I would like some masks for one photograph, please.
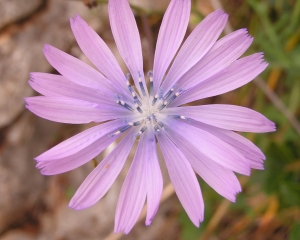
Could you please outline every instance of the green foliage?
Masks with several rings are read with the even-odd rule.
[[[299,240],[300,238],[300,223],[296,223],[292,226],[289,236],[289,240]]]

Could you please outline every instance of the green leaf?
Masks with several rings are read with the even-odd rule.
[[[295,223],[292,227],[292,228],[289,234],[289,238],[287,239],[292,240],[299,240],[300,238],[300,223]]]

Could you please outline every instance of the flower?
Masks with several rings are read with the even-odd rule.
[[[176,193],[192,222],[197,226],[203,220],[204,204],[200,188],[195,172],[217,192],[231,201],[235,201],[235,195],[242,190],[238,180],[233,172],[249,175],[251,168],[263,169],[264,154],[251,142],[234,131],[251,132],[269,132],[275,130],[275,125],[261,114],[247,108],[232,105],[214,104],[198,106],[179,106],[197,100],[218,95],[235,89],[249,82],[263,71],[268,65],[263,59],[263,54],[259,53],[240,58],[253,41],[245,29],[238,30],[218,40],[229,16],[220,10],[211,13],[193,30],[176,55],[184,37],[188,24],[191,5],[191,0],[171,0],[162,22],[156,47],[153,72],[150,71],[146,77],[143,73],[143,60],[140,39],[135,19],[127,0],[109,0],[109,17],[113,35],[118,49],[132,76],[135,86],[130,84],[130,74],[124,75],[111,51],[99,36],[78,15],[71,19],[71,26],[76,39],[81,49],[89,59],[99,70],[98,71],[77,59],[49,45],[45,45],[44,53],[48,61],[61,75],[55,75],[44,73],[31,73],[29,85],[43,96],[25,98],[27,108],[38,116],[57,122],[79,124],[91,122],[106,122],[78,134],[50,149],[36,158],[37,166],[44,175],[59,174],[76,168],[88,162],[121,136],[125,136],[111,153],[103,159],[84,181],[71,200],[69,206],[75,209],[87,208],[99,201],[106,193],[120,172],[129,154],[134,143],[139,143],[131,166],[121,190],[117,206],[115,220],[115,232],[129,232],[136,222],[146,199],[147,203],[146,225],[150,225],[157,211],[163,187],[163,181],[157,154],[156,139],[161,150]],[[175,60],[171,63],[176,54]]]

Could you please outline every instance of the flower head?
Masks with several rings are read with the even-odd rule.
[[[146,225],[150,225],[158,209],[163,186],[162,176],[158,159],[156,141],[160,147],[172,182],[177,195],[192,222],[197,226],[203,219],[204,205],[199,184],[196,177],[195,172],[220,194],[231,201],[235,201],[235,195],[242,190],[234,172],[249,176],[251,168],[263,169],[264,154],[251,142],[234,131],[253,132],[267,132],[276,130],[274,124],[259,113],[244,107],[219,104],[196,106],[178,106],[197,100],[218,95],[235,89],[249,82],[264,70],[268,66],[263,60],[263,54],[259,53],[240,58],[253,41],[245,29],[238,30],[218,40],[227,20],[227,14],[220,10],[211,13],[196,27],[178,51],[184,37],[188,24],[191,5],[191,0],[172,0],[164,16],[160,30],[156,47],[153,71],[144,74],[143,61],[140,39],[135,19],[127,0],[109,0],[109,14],[112,31],[119,51],[131,74],[124,75],[111,51],[99,36],[78,15],[71,19],[71,26],[76,39],[81,49],[99,71],[71,56],[49,45],[45,45],[44,53],[48,61],[61,75],[55,75],[43,73],[31,73],[29,85],[44,96],[26,98],[26,107],[40,117],[59,122],[79,124],[91,122],[106,122],[78,134],[47,151],[36,158],[37,166],[44,175],[59,174],[76,168],[88,162],[121,136],[125,136],[112,152],[92,171],[79,188],[71,200],[69,206],[75,209],[82,209],[93,205],[104,196],[120,172],[129,154],[134,143],[139,143],[130,169],[121,190],[117,206],[115,221],[115,232],[123,231],[128,234],[136,222],[146,199],[147,203]],[[132,76],[134,84],[129,81]]]

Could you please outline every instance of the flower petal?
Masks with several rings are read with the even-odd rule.
[[[265,160],[266,159],[264,155],[261,150],[250,141],[244,137],[234,132],[227,130],[218,128],[199,122],[192,120],[188,123],[194,126],[202,129],[210,133],[231,145],[233,147],[241,153],[249,163],[251,168],[258,169],[264,169],[263,164],[263,160]]]
[[[231,91],[240,87],[246,84],[252,80],[256,77],[266,68],[268,64],[263,61],[263,53],[257,53],[252,55],[242,58],[236,61],[226,68],[217,74],[209,78],[192,88],[188,90],[182,94],[172,102],[169,106],[176,106],[193,101],[222,94]]]
[[[129,154],[135,140],[134,134],[136,133],[135,129],[131,129],[129,132],[119,144],[108,156],[103,159],[100,163],[88,176],[81,185],[72,198],[69,204],[69,207],[79,210],[89,207],[94,204],[98,201],[104,196],[111,186],[120,172]]]
[[[145,131],[141,136],[136,153],[131,166],[122,187],[117,206],[115,220],[115,227],[114,229],[115,233],[122,231],[126,234],[130,231],[136,222],[145,202],[147,190],[146,185],[146,158],[148,158],[147,143],[147,137]]]
[[[162,132],[156,135],[165,160],[169,175],[172,183],[174,187],[176,193],[181,203],[188,215],[191,220],[195,226],[199,227],[199,222],[203,222],[204,212],[204,205],[200,187],[194,172],[190,164],[186,158],[183,154],[171,141],[165,134],[166,133]]]
[[[234,202],[236,194],[241,191],[241,187],[239,182],[237,178],[234,173],[230,170],[224,167],[213,161],[203,154],[199,150],[189,143],[181,136],[173,131],[169,130],[165,132],[172,140],[189,161],[192,167],[203,180],[208,184],[217,192],[221,195],[229,200]]]
[[[227,35],[221,39],[217,41],[215,45],[209,50],[205,56],[190,69],[187,73],[182,76],[178,82],[178,87],[186,89],[190,88],[221,71],[228,66],[233,62],[239,58],[248,48],[252,44],[253,38],[248,35],[246,29],[241,29]]]
[[[78,15],[76,15],[73,20],[71,17],[70,21],[71,27],[77,42],[84,53],[93,64],[110,80],[125,94],[130,95],[126,85],[126,79],[116,59],[111,51],[105,43],[95,31]]]
[[[192,106],[176,108],[168,108],[164,111],[169,114],[182,115],[189,118],[217,127],[221,128],[235,131],[248,132],[258,132],[258,133],[275,131],[275,124],[269,120],[261,114],[251,109],[244,107],[232,105],[224,104],[209,104],[211,105]]]
[[[224,28],[227,21],[228,15],[221,10],[218,10],[208,15],[203,21],[202,20],[189,36],[182,46],[171,67],[163,83],[161,88],[167,93],[171,87],[192,67],[204,56],[215,43]]]
[[[111,122],[100,125],[87,130],[77,135],[72,138],[67,140],[51,149],[35,159],[38,161],[37,168],[41,169],[41,173],[45,175],[51,175],[58,174],[72,170],[86,163],[95,157],[105,149],[120,136],[123,134],[117,135],[113,137],[109,137],[108,135],[113,132],[119,130],[124,123],[120,119],[115,121]]]
[[[134,16],[130,8],[129,4],[127,0],[109,0],[108,5],[110,23],[112,31],[116,44],[121,55],[127,66],[130,71],[136,86],[141,94],[141,90],[139,84],[139,71],[141,74],[141,79],[146,87],[143,72],[143,61],[141,44],[140,37]]]
[[[99,105],[92,103],[86,101],[68,98],[62,97],[49,97],[39,96],[37,97],[33,97],[25,98],[26,103],[26,107],[32,112],[40,117],[56,122],[67,123],[79,124],[93,122],[91,121],[98,122],[119,118],[121,116],[125,116],[133,113],[128,110],[124,108],[117,106],[115,107],[103,105]]]
[[[122,120],[118,119],[119,120],[114,120],[88,129],[64,141],[57,145],[35,158],[38,162],[43,161],[49,161],[64,158],[75,154],[83,150],[96,142],[100,139],[104,137],[106,138],[111,133],[121,128],[125,125]]]
[[[100,90],[105,93],[109,95],[115,95],[116,91],[110,81],[104,77],[101,73],[97,71],[85,63],[74,57],[50,45],[45,44],[43,49],[45,56],[49,62],[58,72],[71,81],[80,85]]]
[[[166,126],[177,132],[179,134],[192,144],[200,151],[209,158],[221,165],[225,167],[238,173],[246,175],[250,175],[250,166],[244,156],[231,146],[225,142],[206,131],[200,129],[179,121],[169,118],[168,117],[165,121]]]
[[[160,168],[157,154],[156,143],[154,133],[153,131],[147,131],[147,145],[148,151],[147,149],[146,168],[146,176],[147,182],[146,180],[147,196],[147,212],[146,221],[145,223],[148,227],[152,222],[154,217],[158,209],[163,188],[163,183],[162,174]]]
[[[87,101],[91,103],[95,103],[100,105],[104,104],[112,106],[117,106],[113,98],[110,98],[102,94],[99,90],[83,86],[76,84],[71,81],[60,75],[50,74],[46,73],[34,72],[30,74],[30,78],[29,83],[32,88],[36,91],[42,94],[47,97],[65,97],[77,99]]]
[[[189,20],[190,14],[191,5],[191,1],[186,1],[174,0],[170,2],[170,3],[164,15],[159,32],[156,47],[154,61],[153,76],[154,92],[157,92],[159,86],[164,77],[165,73],[176,53],[185,35]]]

